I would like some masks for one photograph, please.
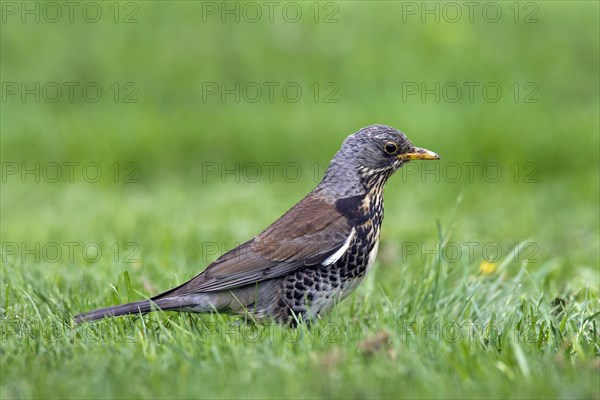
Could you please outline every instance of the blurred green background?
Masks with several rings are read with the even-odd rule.
[[[59,309],[61,297],[79,298],[78,307],[104,306],[123,271],[130,271],[134,288],[149,296],[197,273],[219,254],[206,254],[206,243],[216,243],[224,251],[256,234],[311,190],[345,137],[364,126],[380,122],[401,129],[416,145],[438,152],[443,158],[437,166],[414,163],[391,179],[386,190],[386,207],[377,283],[391,289],[402,280],[399,267],[419,270],[425,263],[420,254],[406,257],[402,243],[410,240],[432,250],[438,240],[436,220],[455,243],[478,242],[476,257],[454,265],[477,272],[484,243],[499,243],[505,257],[513,243],[530,240],[538,246],[531,269],[548,268],[548,281],[535,283],[552,296],[599,286],[599,3],[586,1],[512,2],[478,3],[471,17],[468,8],[459,2],[460,19],[446,3],[371,1],[274,3],[271,15],[268,3],[174,1],[76,3],[72,16],[60,1],[61,17],[43,2],[2,2],[1,51],[1,117],[3,282],[13,279],[24,287],[46,284]],[[78,256],[54,262],[19,251],[7,254],[6,242],[32,247],[52,242],[99,242],[106,256],[92,264]],[[98,164],[103,174],[96,184],[88,182],[76,166],[72,183],[65,174],[56,184],[44,178],[44,166],[71,162]],[[2,290],[4,314],[27,312],[29,305],[16,303],[10,290]],[[81,89],[87,84],[103,89],[98,101],[87,101]],[[136,263],[125,260],[127,243],[136,243]],[[220,90],[240,84],[239,101]],[[294,92],[281,92],[285,85],[301,88],[297,101],[289,101]],[[31,174],[21,175],[23,167],[40,171],[40,182]],[[22,90],[39,85],[39,100]],[[495,181],[493,170],[483,170],[490,163],[503,174]],[[502,88],[495,102],[494,90],[482,92],[483,87]],[[261,166],[261,178],[255,180],[254,162]],[[121,253],[113,258],[112,243],[118,243]],[[74,85],[74,100],[69,99],[67,85]],[[273,99],[268,97],[267,85],[274,85]],[[274,163],[272,180],[266,163]],[[56,102],[56,85],[63,89]],[[475,85],[470,99],[467,85]],[[216,95],[205,91],[218,87]]]
[[[454,218],[460,241],[516,241],[532,238],[539,242],[541,256],[549,259],[570,252],[570,268],[598,266],[599,140],[598,127],[598,5],[593,2],[507,3],[480,4],[472,9],[460,6],[461,18],[445,3],[394,2],[280,3],[163,2],[76,4],[71,14],[63,4],[57,23],[55,10],[37,2],[38,14],[27,14],[20,3],[4,3],[2,34],[2,161],[20,169],[15,175],[4,174],[2,196],[2,240],[61,239],[53,236],[59,229],[69,240],[119,234],[122,240],[143,241],[126,231],[115,233],[112,222],[126,218],[133,226],[148,223],[142,211],[153,218],[149,231],[183,215],[196,234],[189,241],[210,240],[223,228],[239,242],[258,231],[305,194],[316,184],[314,164],[319,176],[345,136],[368,124],[383,123],[402,129],[415,144],[437,151],[443,157],[439,167],[419,165],[409,174],[393,178],[387,189],[387,221],[383,239],[421,240],[435,231],[435,219],[447,226],[459,198],[463,199]],[[57,184],[35,183],[32,174],[21,180],[22,162],[27,169],[65,162],[98,163],[103,174],[97,184],[88,183],[77,166],[72,184],[67,179],[67,166]],[[88,231],[90,208],[104,207],[105,230]],[[83,88],[87,83],[102,88],[98,102],[85,101]],[[282,89],[287,83],[303,90],[296,102],[287,101]],[[285,179],[283,167],[291,163],[302,166],[300,179]],[[503,90],[496,102],[488,101],[482,87],[489,83]],[[221,93],[221,84],[228,88],[252,84],[236,96]],[[489,162],[503,174],[497,183],[488,181],[495,169],[483,170]],[[39,83],[40,103],[22,88],[34,88]],[[260,164],[261,179],[255,179],[249,163]],[[61,85],[63,92],[55,103],[52,84]],[[74,101],[69,100],[66,82],[74,82]],[[274,96],[270,100],[265,82],[274,82]],[[439,172],[422,177],[423,168],[439,168]],[[137,183],[123,183],[126,174],[133,172]],[[218,94],[206,93],[207,85],[219,85]],[[106,206],[102,196],[114,196],[119,200]],[[115,161],[122,175],[113,184]],[[277,163],[270,180],[266,163]],[[477,84],[470,99],[466,82]],[[257,99],[254,83],[264,90]],[[209,217],[220,216],[213,227]],[[437,88],[437,95],[422,92]],[[467,163],[474,163],[472,178]],[[456,96],[456,84],[464,91]],[[179,207],[192,209],[178,214]]]

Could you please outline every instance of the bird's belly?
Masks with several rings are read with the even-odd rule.
[[[340,300],[346,297],[359,286],[368,272],[369,272],[373,265],[377,256],[379,241],[377,240],[374,246],[371,250],[366,258],[366,263],[362,266],[357,268],[359,271],[357,275],[348,279],[340,294]]]

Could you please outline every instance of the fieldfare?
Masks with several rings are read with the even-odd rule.
[[[272,320],[292,324],[298,320],[313,321],[325,313],[354,290],[363,279],[376,257],[383,214],[383,188],[389,177],[398,169],[411,160],[437,160],[440,156],[430,151],[415,147],[402,132],[385,125],[371,125],[349,136],[330,163],[321,182],[309,194],[261,233],[220,257],[199,274],[184,284],[149,299],[80,314],[75,317],[76,322],[91,321],[113,316],[147,313],[156,310],[168,310],[205,313],[215,312],[246,315],[255,320]]]

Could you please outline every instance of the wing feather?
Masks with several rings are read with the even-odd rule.
[[[155,298],[177,295],[228,290],[282,276],[299,269],[320,264],[327,260],[344,246],[350,245],[352,230],[349,219],[338,211],[335,204],[311,193],[256,237],[244,243],[225,254],[208,266],[206,270],[182,285],[158,296]]]

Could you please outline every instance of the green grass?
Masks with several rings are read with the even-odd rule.
[[[567,257],[548,258],[543,248],[533,264],[507,253],[490,275],[480,272],[481,255],[471,262],[465,255],[457,262],[448,262],[440,253],[427,255],[424,263],[418,254],[403,261],[398,240],[404,230],[400,224],[410,193],[397,194],[400,186],[394,179],[388,191],[388,215],[384,227],[379,266],[358,291],[315,326],[293,329],[277,326],[251,327],[236,325],[233,318],[169,314],[106,321],[73,328],[69,316],[80,311],[145,297],[183,281],[204,267],[202,246],[208,239],[229,248],[258,230],[286,206],[272,185],[241,185],[245,194],[236,200],[226,199],[239,185],[226,183],[227,189],[213,188],[209,194],[200,186],[185,189],[186,199],[167,183],[144,190],[137,189],[123,197],[102,189],[76,186],[56,197],[65,208],[56,215],[58,227],[49,218],[37,238],[45,244],[52,238],[60,243],[79,233],[83,244],[97,239],[104,253],[96,263],[87,264],[77,251],[73,262],[36,262],[28,255],[24,264],[12,257],[3,265],[2,398],[59,397],[279,397],[532,397],[597,398],[600,347],[599,294],[593,265],[570,268]],[[422,216],[415,221],[428,225],[407,236],[423,238],[428,249],[434,249],[439,236],[432,217]],[[126,263],[124,251],[115,263],[112,242],[122,245],[129,240],[139,245],[138,263]],[[34,207],[38,200],[24,190],[18,195],[22,208]],[[461,224],[442,216],[442,242],[451,242],[445,227]],[[70,209],[87,208],[82,220],[69,220]],[[86,206],[79,203],[92,192],[95,202]],[[119,207],[106,207],[120,198],[124,200]],[[264,192],[264,201],[255,198]],[[93,231],[106,233],[94,237]],[[51,383],[52,394],[45,388]]]
[[[23,23],[10,19],[0,27],[2,82],[99,82],[106,90],[112,81],[137,83],[139,103],[63,101],[57,103],[7,100],[1,102],[2,168],[74,162],[99,164],[103,174],[97,183],[88,183],[77,168],[73,181],[36,182],[33,176],[3,175],[1,194],[0,398],[325,398],[600,398],[600,188],[598,3],[592,2],[539,2],[538,24],[499,22],[421,23],[417,18],[402,22],[400,2],[339,2],[338,24],[316,24],[309,19],[296,23],[201,23],[201,2],[140,2],[137,24],[115,24],[108,18],[96,23]],[[386,123],[402,129],[415,144],[442,154],[438,173],[420,175],[436,164],[415,163],[392,178],[386,189],[386,211],[377,266],[357,291],[313,327],[241,326],[235,318],[164,313],[110,320],[74,327],[71,315],[90,309],[145,298],[189,279],[223,252],[252,237],[309,192],[346,135],[370,123]],[[201,85],[205,82],[298,82],[306,91],[313,82],[338,84],[337,103],[314,102],[310,96],[298,102],[202,102]],[[500,102],[402,99],[402,82],[498,82],[507,92]],[[537,103],[514,102],[509,87],[513,82],[538,84]],[[487,162],[499,166],[503,175],[493,183],[482,169]],[[239,175],[206,175],[210,167],[223,165]],[[282,172],[285,165],[301,166],[302,175],[296,180]],[[263,177],[253,181],[248,162],[263,166]],[[501,249],[488,272],[488,249]],[[263,163],[278,163],[271,180]],[[455,182],[448,174],[458,165],[462,174]],[[470,180],[465,163],[478,163]],[[124,182],[124,174],[133,171],[135,182]],[[115,184],[113,164],[118,163],[120,176]],[[103,253],[82,253],[84,245]],[[508,17],[511,3],[502,3]]]

